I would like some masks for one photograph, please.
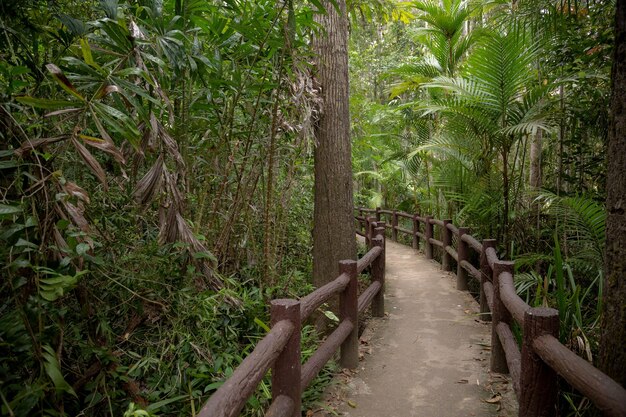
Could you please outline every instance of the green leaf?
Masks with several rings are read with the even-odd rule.
[[[27,105],[38,108],[45,109],[61,109],[74,106],[77,104],[71,101],[63,100],[54,100],[50,99],[36,98],[28,96],[20,96],[15,98],[17,102]]]
[[[0,215],[14,214],[21,213],[23,209],[19,206],[14,206],[2,204],[0,204]]]
[[[86,254],[90,249],[90,246],[86,243],[79,243],[76,247],[76,251],[77,255],[82,256]]]
[[[58,360],[57,360],[55,351],[48,345],[44,345],[42,355],[44,359],[46,373],[52,382],[58,392],[66,392],[76,397],[78,397],[72,388],[63,377]]]
[[[258,325],[267,332],[270,332],[271,329],[261,320],[259,318],[255,317],[254,319],[254,323],[255,323]]]
[[[167,399],[154,403],[151,404],[146,407],[146,409],[149,413],[155,411],[164,406],[181,400],[189,397],[189,396],[185,394],[186,395],[182,395]]]

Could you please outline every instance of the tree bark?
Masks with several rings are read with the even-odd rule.
[[[338,260],[356,259],[355,226],[353,216],[353,190],[350,135],[349,94],[347,39],[348,35],[348,26],[345,0],[336,1],[338,8],[333,7],[334,1],[324,0],[322,4],[326,10],[326,14],[316,14],[315,19],[325,31],[315,38],[313,45],[317,58],[317,69],[316,78],[321,90],[323,101],[323,110],[315,130],[316,142],[314,157],[315,185],[314,190],[313,263],[313,283],[318,287],[336,278],[338,274]]]
[[[615,28],[615,47],[613,53],[611,110],[607,156],[607,206],[605,262],[605,277],[599,362],[600,368],[612,378],[622,385],[626,386],[626,327],[626,1],[617,1]]]

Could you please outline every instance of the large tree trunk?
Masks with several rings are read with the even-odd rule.
[[[317,14],[315,19],[326,32],[319,35],[314,42],[314,50],[317,56],[317,72],[316,77],[321,89],[323,100],[323,110],[316,129],[315,164],[313,247],[313,283],[318,287],[336,278],[338,274],[338,261],[344,259],[356,259],[355,229],[353,215],[353,193],[350,132],[347,39],[348,34],[346,8],[345,0],[337,0],[338,11],[330,0],[321,1],[326,9],[327,14]]]
[[[606,205],[607,209],[604,294],[599,365],[602,370],[623,386],[626,386],[626,212],[626,1],[617,1],[615,36],[615,47],[613,56],[611,114],[608,143],[607,186],[607,196]]]

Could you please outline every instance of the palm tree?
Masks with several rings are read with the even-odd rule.
[[[443,116],[442,129],[461,129],[468,130],[478,137],[482,138],[484,154],[489,155],[493,153],[499,156],[501,164],[503,208],[501,226],[501,233],[506,247],[508,247],[509,237],[508,227],[511,209],[511,175],[517,163],[517,157],[511,158],[513,147],[522,137],[535,133],[539,130],[549,130],[549,123],[545,109],[547,95],[550,90],[549,86],[536,86],[532,65],[536,57],[537,49],[536,45],[529,45],[523,33],[513,28],[507,31],[494,31],[481,38],[474,53],[467,59],[467,77],[456,77],[440,76],[424,86],[429,89],[443,89],[454,94],[442,95],[434,101],[423,106],[424,114],[436,113]]]

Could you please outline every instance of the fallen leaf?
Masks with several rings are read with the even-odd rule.
[[[467,384],[469,381],[466,379],[461,379],[455,382],[458,384]]]
[[[491,404],[496,404],[500,402],[502,398],[501,395],[497,394],[486,400],[484,400],[484,401]]]
[[[355,408],[357,407],[357,404],[354,402],[350,400],[348,400],[347,403],[350,407]]]

